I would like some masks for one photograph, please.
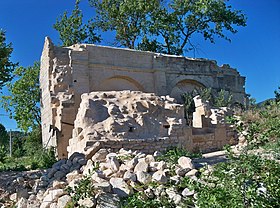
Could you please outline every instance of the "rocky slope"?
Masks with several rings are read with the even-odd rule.
[[[60,160],[49,169],[45,171],[29,172],[17,176],[12,182],[14,189],[6,192],[5,200],[10,202],[2,205],[2,207],[9,207],[14,203],[19,208],[61,208],[66,207],[67,203],[71,207],[95,207],[99,208],[112,207],[119,207],[120,199],[138,192],[144,192],[147,198],[160,198],[164,196],[178,207],[183,207],[181,204],[187,199],[192,200],[195,195],[194,191],[186,187],[180,190],[175,187],[164,186],[168,183],[179,183],[183,177],[188,177],[192,180],[197,180],[196,176],[199,172],[195,169],[191,159],[187,157],[180,157],[176,164],[169,164],[158,159],[159,153],[155,152],[152,156],[136,151],[127,151],[123,149],[116,153],[104,149],[100,149],[90,158],[86,155],[79,153],[73,153],[69,159]]]

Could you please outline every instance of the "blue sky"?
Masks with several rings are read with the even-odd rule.
[[[237,69],[242,76],[246,76],[246,92],[252,95],[258,102],[275,96],[273,92],[280,84],[280,0],[230,0],[230,4],[236,9],[242,10],[248,16],[247,27],[242,28],[238,28],[239,32],[234,35],[230,35],[232,42],[230,43],[222,39],[217,39],[216,44],[211,44],[202,40],[198,37],[193,40],[199,45],[199,52],[194,56],[198,57],[212,59],[217,61],[219,65],[226,63]],[[49,36],[53,40],[55,44],[59,44],[58,34],[52,27],[56,20],[56,18],[66,10],[70,11],[73,9],[75,0],[0,0],[0,28],[5,30],[8,41],[13,43],[14,51],[12,57],[12,61],[19,62],[20,65],[25,66],[32,65],[34,61],[39,60],[41,55],[45,36]],[[4,124],[8,129],[16,129],[16,123],[5,116],[0,116],[0,123]],[[82,0],[81,7],[87,19],[92,13],[91,9],[87,6],[87,0]],[[111,39],[108,35],[103,43],[106,46]],[[6,114],[1,108],[0,114]],[[193,57],[192,53],[186,55]],[[4,89],[3,93],[7,93]]]

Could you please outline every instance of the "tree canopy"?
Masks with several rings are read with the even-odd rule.
[[[8,143],[8,134],[6,130],[5,126],[0,123],[0,146],[5,145],[9,144]]]
[[[6,41],[6,36],[4,31],[0,29],[0,91],[4,85],[9,81],[12,79],[12,73],[14,70],[16,66],[16,64],[12,63],[10,60],[11,54],[13,50],[12,45],[11,43],[7,44]]]
[[[20,67],[15,70],[13,74],[17,80],[12,84],[8,84],[8,89],[11,95],[2,96],[2,105],[5,110],[10,113],[10,117],[14,118],[16,120],[19,127],[27,132],[31,128],[40,126],[41,120],[39,104],[40,99],[39,78],[40,64],[36,61],[33,66],[25,67]]]
[[[91,33],[97,35],[92,31],[99,30],[105,32],[109,31],[115,34],[115,45],[136,49],[165,53],[170,54],[182,55],[186,52],[193,49],[192,37],[196,34],[200,34],[204,39],[214,43],[216,38],[223,38],[230,41],[228,34],[237,32],[236,26],[246,26],[246,16],[239,10],[235,10],[228,4],[228,0],[169,0],[167,1],[161,0],[89,0],[89,4],[94,10],[94,15],[90,21],[86,23],[82,23],[82,14],[78,7],[79,1],[77,1],[72,16],[68,17],[66,12],[54,26],[61,36],[68,31],[72,31],[78,28],[81,28],[77,34],[73,33],[71,34],[77,38],[67,37],[61,40],[65,43],[75,43],[83,40],[79,38],[81,34],[86,35],[83,28],[87,28]],[[79,21],[72,19],[74,13],[77,13]],[[69,21],[65,30],[63,23]],[[101,39],[93,39],[92,43],[98,41]]]
[[[62,41],[62,46],[69,46],[74,44],[83,42],[88,43],[95,43],[100,41],[100,36],[95,33],[94,30],[95,29],[93,25],[89,24],[83,24],[83,16],[82,12],[79,7],[80,0],[76,0],[75,7],[70,16],[68,18],[68,13],[66,12],[58,18],[56,22],[53,26],[59,33],[61,42]]]

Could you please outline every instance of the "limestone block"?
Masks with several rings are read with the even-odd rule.
[[[136,172],[137,180],[137,181],[143,184],[146,184],[152,181],[152,177],[149,173],[142,171],[138,171]]]
[[[102,193],[98,196],[97,200],[97,204],[96,208],[119,208],[120,199],[116,194],[106,193]]]
[[[108,181],[105,181],[101,182],[94,184],[94,187],[100,190],[102,190],[102,192],[105,192],[110,193],[112,189],[111,185]]]
[[[152,175],[152,178],[153,180],[162,184],[167,183],[167,178],[165,172],[161,170],[160,170],[156,172]]]
[[[64,195],[67,193],[62,189],[53,189],[55,190],[50,190],[46,196],[44,197],[42,205],[39,207],[44,207],[51,206],[49,205],[53,202],[56,202],[60,196]]]
[[[130,180],[135,182],[136,180],[136,174],[128,170],[124,173],[123,179],[126,180],[124,181]]]
[[[99,150],[93,155],[91,159],[96,162],[101,162],[105,160],[106,158],[106,156],[108,153],[107,149],[101,149]]]
[[[28,203],[27,199],[23,198],[21,198],[16,204],[15,206],[18,208],[27,208],[28,204]]]
[[[150,188],[149,188],[144,191],[144,192],[147,197],[153,199],[155,196],[152,189]]]
[[[192,190],[192,191],[187,188],[185,188],[182,192],[182,196],[185,197],[191,196],[194,195],[194,190]]]
[[[194,176],[198,176],[199,173],[197,169],[192,169],[192,170],[186,173],[185,176],[191,177]]]
[[[78,204],[82,207],[91,208],[95,206],[96,204],[95,200],[90,198],[86,198],[84,199],[80,199],[78,202]]]
[[[194,167],[192,163],[192,160],[190,158],[183,156],[179,158],[178,161],[178,165],[183,168],[188,169],[193,169]]]
[[[147,172],[148,170],[148,164],[145,159],[143,160],[138,162],[134,169],[135,174],[137,171],[142,171]]]
[[[110,180],[110,184],[111,184],[113,189],[112,189],[114,193],[118,195],[120,197],[126,197],[131,194],[133,193],[133,191],[131,187],[127,185],[125,181],[121,178],[111,178]]]

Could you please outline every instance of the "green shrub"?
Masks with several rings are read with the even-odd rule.
[[[184,156],[192,158],[201,158],[202,156],[202,154],[200,153],[191,153],[184,149],[176,147],[173,147],[169,149],[160,156],[155,159],[158,161],[162,161],[162,160],[170,164],[177,164],[179,158],[183,156]]]
[[[0,148],[0,163],[4,163],[5,161],[6,155],[7,157],[7,148],[3,145],[1,145]]]
[[[255,155],[242,154],[240,157],[232,158],[229,162],[216,165],[213,172],[209,175],[205,175],[201,178],[205,183],[197,183],[196,192],[197,190],[198,196],[197,203],[198,207],[228,207],[232,208],[249,207],[280,207],[280,180],[279,176],[280,172],[280,164],[272,160],[267,160]]]
[[[76,206],[79,200],[82,199],[89,198],[93,198],[95,195],[95,189],[92,182],[90,175],[81,179],[77,185],[75,185],[73,189],[71,187],[67,187],[66,190],[67,191],[69,195],[71,195],[72,201],[73,202],[68,205],[70,208],[73,204],[74,205]]]
[[[175,204],[166,197],[162,197],[158,199],[149,199],[142,193],[139,192],[135,194],[126,198],[122,199],[121,204],[121,208],[158,208],[162,207],[171,208],[175,208],[176,206]]]
[[[280,136],[280,103],[274,102],[270,102],[270,104],[262,107],[263,108],[249,110],[241,116],[241,121],[235,120],[232,122],[239,133],[245,133],[245,137],[248,143],[248,148],[251,149],[260,147],[272,142],[273,144]]]
[[[219,91],[217,96],[215,97],[213,97],[213,101],[212,105],[215,107],[229,107],[232,102],[232,98],[233,98],[232,94],[231,94],[223,89]]]

